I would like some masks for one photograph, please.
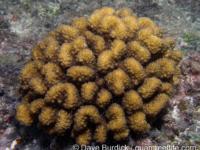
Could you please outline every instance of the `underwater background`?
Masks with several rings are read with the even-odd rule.
[[[131,149],[140,146],[165,146],[169,145],[180,146],[192,146],[187,149],[200,149],[200,0],[95,0],[18,0],[0,0],[0,150],[51,150],[72,149],[73,142],[72,138],[49,135],[42,130],[37,129],[36,123],[29,127],[25,127],[19,123],[15,118],[16,108],[20,101],[20,96],[18,92],[20,85],[18,78],[19,73],[23,67],[31,57],[31,51],[35,45],[45,38],[50,31],[54,31],[59,24],[63,24],[68,25],[73,18],[80,17],[89,17],[93,11],[105,7],[111,7],[117,10],[125,7],[131,9],[133,13],[140,17],[149,17],[159,27],[163,30],[164,37],[172,37],[176,43],[175,49],[179,50],[183,53],[183,58],[179,65],[181,69],[181,76],[178,84],[174,87],[175,91],[174,95],[170,99],[170,105],[167,109],[166,115],[153,123],[150,131],[144,135],[136,136],[130,136],[127,140],[120,143],[116,142],[115,144],[126,145]]]

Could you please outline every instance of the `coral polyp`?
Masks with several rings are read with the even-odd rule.
[[[156,120],[157,116],[167,105],[173,92],[174,79],[178,79],[180,72],[178,64],[182,58],[181,52],[174,49],[175,45],[175,41],[169,37],[162,39],[163,33],[161,29],[155,25],[151,19],[145,17],[139,18],[134,14],[127,7],[116,11],[111,8],[105,7],[96,11],[88,18],[76,18],[72,20],[71,25],[59,25],[57,29],[49,33],[47,38],[34,47],[32,51],[32,58],[30,62],[24,66],[19,76],[19,80],[21,84],[21,90],[24,94],[21,104],[18,105],[16,117],[19,122],[26,126],[30,126],[35,120],[39,121],[38,127],[45,130],[49,134],[63,135],[67,132],[71,132],[71,137],[75,138],[77,144],[89,144],[93,140],[99,143],[105,143],[109,134],[117,141],[128,138],[131,130],[142,135],[151,129],[150,123],[151,119]]]

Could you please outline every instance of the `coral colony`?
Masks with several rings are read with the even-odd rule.
[[[71,132],[71,137],[75,138],[78,145],[84,144],[89,145],[92,140],[101,143],[105,143],[109,134],[117,141],[127,139],[131,130],[139,134],[144,134],[151,128],[150,121],[155,120],[157,116],[168,103],[170,97],[173,93],[173,87],[178,81],[180,74],[180,70],[178,64],[182,58],[182,53],[178,50],[173,50],[175,46],[174,40],[169,37],[162,39],[163,31],[152,22],[153,21],[145,17],[139,18],[134,14],[127,7],[116,11],[111,8],[105,7],[96,11],[87,19],[83,17],[73,19],[70,25],[59,25],[57,29],[49,33],[48,37],[33,48],[32,53],[32,59],[24,67],[21,71],[19,78],[23,95],[22,102],[18,105],[16,117],[19,122],[25,126],[29,126],[35,121],[39,119],[38,128],[43,129],[50,134],[64,135],[67,130]]]

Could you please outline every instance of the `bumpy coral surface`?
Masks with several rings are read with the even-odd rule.
[[[19,76],[19,80],[21,84],[21,92],[25,94],[22,98],[22,102],[17,108],[17,113],[16,117],[18,121],[26,126],[31,125],[35,120],[39,120],[38,128],[43,129],[50,134],[64,135],[67,131],[71,131],[71,137],[75,138],[77,144],[89,144],[93,140],[99,143],[105,143],[109,134],[116,140],[123,140],[129,137],[130,129],[137,133],[142,134],[146,133],[151,128],[150,123],[152,119],[155,120],[157,116],[169,102],[169,98],[173,93],[174,80],[177,80],[180,74],[180,70],[178,64],[182,58],[181,52],[177,50],[172,50],[175,46],[175,41],[169,37],[163,39],[162,30],[153,23],[153,21],[146,17],[139,18],[134,14],[132,14],[130,9],[124,8],[116,11],[111,8],[106,7],[95,11],[88,19],[84,18],[76,18],[72,20],[71,26],[67,25],[59,25],[57,29],[49,33],[48,37],[32,49],[32,58],[22,70]]]

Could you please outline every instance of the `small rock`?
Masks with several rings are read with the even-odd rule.
[[[191,62],[191,71],[195,74],[196,74],[200,73],[200,64],[198,62],[192,61]]]

